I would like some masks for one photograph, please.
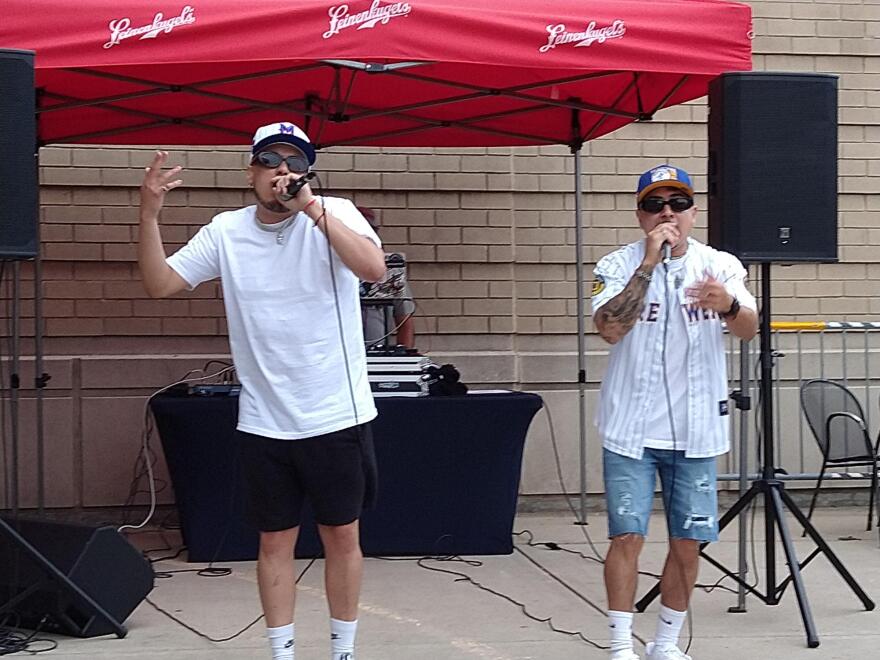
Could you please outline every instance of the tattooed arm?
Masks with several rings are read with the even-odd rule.
[[[621,292],[598,309],[594,316],[594,321],[601,337],[610,344],[615,344],[627,334],[634,326],[643,308],[650,281],[637,273],[642,273],[646,276],[650,276],[657,264],[647,261],[642,263]]]

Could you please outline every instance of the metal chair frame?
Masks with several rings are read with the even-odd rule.
[[[812,496],[807,518],[811,518],[826,471],[830,467],[846,467],[871,466],[871,482],[867,523],[866,528],[869,532],[872,528],[874,506],[878,491],[878,460],[880,453],[880,432],[872,448],[868,430],[864,421],[865,417],[861,404],[848,388],[834,381],[826,379],[811,379],[802,384],[800,390],[800,400],[801,408],[820,449],[823,457],[822,467]],[[820,411],[825,417],[823,428],[825,441],[824,445],[810,415],[807,411],[808,407],[805,401],[805,394],[808,389],[817,386],[839,388],[844,397],[848,399],[859,414],[848,411],[840,411],[829,414],[824,410]],[[832,434],[831,429],[834,419],[847,418],[853,421],[861,432],[865,445],[865,454],[861,455],[836,458],[829,458]],[[880,518],[877,525],[880,527]]]

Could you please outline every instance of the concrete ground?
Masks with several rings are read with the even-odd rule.
[[[454,561],[429,561],[366,559],[356,660],[538,660],[606,658],[607,653],[577,636],[552,630],[575,632],[602,646],[606,642],[602,565],[575,554],[593,555],[580,527],[568,514],[520,514],[514,529],[530,532],[534,543],[553,542],[561,549],[528,544],[529,534],[516,536],[516,551],[510,556],[469,557]],[[254,562],[222,563],[233,570],[229,576],[209,577],[183,571],[158,580],[152,593],[127,620],[128,636],[120,640],[111,636],[88,639],[53,637],[59,647],[42,655],[47,658],[137,660],[244,660],[269,658],[257,595]],[[692,606],[692,632],[683,631],[683,644],[692,636],[690,653],[695,660],[761,660],[780,656],[790,660],[848,660],[880,657],[880,613],[866,610],[824,557],[819,556],[805,570],[805,586],[821,642],[819,649],[808,649],[794,591],[786,590],[779,605],[767,606],[751,595],[746,600],[747,613],[727,613],[737,596],[722,589],[696,591]],[[817,510],[814,520],[821,533],[870,597],[880,600],[880,548],[877,531],[864,532],[864,508]],[[314,562],[300,582],[296,616],[298,660],[329,659],[328,624],[322,584],[322,562]],[[663,521],[657,514],[643,554],[642,570],[658,572],[665,550]],[[712,556],[735,568],[737,533],[733,524],[713,548]],[[653,636],[657,602],[635,618],[636,651]],[[759,511],[754,522],[757,577],[765,580],[763,522]],[[601,554],[607,549],[603,515],[594,513],[587,529]],[[201,568],[181,560],[167,560],[155,565],[156,571]],[[712,585],[721,573],[703,561],[699,582]],[[794,534],[799,557],[803,559],[815,545],[802,537]],[[778,580],[787,575],[781,548],[777,551]],[[156,547],[158,539],[140,535],[144,547]],[[641,578],[639,595],[655,582],[649,577]],[[500,595],[478,588],[462,575]],[[298,570],[306,569],[307,561],[297,561]],[[795,529],[796,521],[789,515],[789,527]]]

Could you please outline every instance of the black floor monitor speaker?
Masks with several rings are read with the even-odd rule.
[[[36,257],[38,253],[37,215],[38,211],[38,181],[36,165],[36,137],[34,53],[30,51],[0,49],[0,201],[0,259],[23,259]]]
[[[837,217],[837,76],[827,74],[748,72],[723,74],[710,85],[708,200],[709,243],[714,247],[735,254],[746,263],[834,262],[838,260]]]
[[[97,527],[36,519],[13,519],[4,517],[0,523],[5,523],[0,533],[0,613],[12,615],[6,621],[24,628],[81,637],[90,637],[125,631],[120,625],[143,600],[153,587],[154,574],[148,560],[112,527]],[[92,603],[78,594],[80,590],[90,597]]]

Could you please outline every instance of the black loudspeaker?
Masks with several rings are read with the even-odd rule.
[[[838,260],[837,215],[837,76],[824,74],[747,72],[722,74],[710,85],[708,201],[709,244],[717,248],[735,254],[743,261],[754,263],[834,262]]]
[[[153,588],[154,573],[148,561],[112,527],[100,527],[24,518],[16,520],[4,518],[5,524],[0,533],[0,612],[13,614],[9,621],[24,628],[81,637],[90,637],[114,633],[120,636],[126,634],[121,624]],[[88,595],[114,621],[110,621],[97,608],[79,595],[76,588]],[[47,570],[47,561],[64,576],[53,575],[54,570]]]
[[[34,53],[30,51],[0,49],[0,201],[0,259],[23,259],[36,257],[38,253],[38,179],[36,165],[36,125],[35,104]]]

